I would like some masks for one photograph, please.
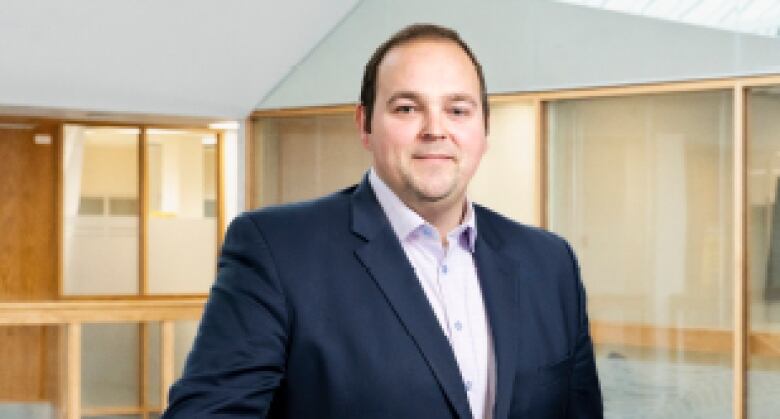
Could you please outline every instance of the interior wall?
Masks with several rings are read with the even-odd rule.
[[[0,300],[38,300],[55,298],[57,293],[56,273],[58,261],[56,256],[55,150],[59,141],[55,127],[32,124],[29,128],[12,129],[0,128],[0,225],[2,229],[0,236]],[[29,401],[52,400],[56,389],[48,385],[49,380],[56,380],[56,364],[46,349],[55,347],[56,336],[51,329],[37,326],[0,327],[0,358],[3,362],[0,366],[0,400],[13,401]],[[52,142],[48,144],[36,144],[33,137],[35,133],[48,134]]]

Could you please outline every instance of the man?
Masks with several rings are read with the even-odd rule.
[[[228,418],[251,417],[288,418],[602,418],[601,400],[585,309],[585,298],[574,257],[567,243],[550,233],[517,224],[467,200],[465,191],[486,147],[488,107],[482,69],[464,42],[451,30],[431,25],[413,25],[399,32],[379,47],[367,64],[356,118],[363,144],[373,154],[373,168],[359,185],[314,201],[269,208],[242,215],[233,222],[225,239],[217,277],[182,378],[172,389],[166,418]]]

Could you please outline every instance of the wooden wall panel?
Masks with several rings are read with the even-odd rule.
[[[42,145],[33,143],[33,135],[42,131],[29,129],[0,129],[0,204],[0,224],[4,230],[0,237],[0,300],[35,299],[53,298],[57,291],[55,276],[56,261],[54,144]],[[48,128],[46,132],[55,137],[55,131]]]
[[[29,127],[20,126],[12,129],[0,128],[0,225],[2,229],[0,236],[0,301],[19,300],[35,300],[55,298],[57,293],[56,270],[57,266],[56,213],[56,194],[55,151],[57,132],[53,125],[43,127],[32,122]],[[0,327],[0,357],[3,361],[0,370],[0,400],[30,401],[48,399],[52,392],[48,384],[47,365],[51,364],[50,352],[52,340],[43,326],[26,326],[22,327]],[[51,135],[52,144],[36,144],[33,137],[37,132]]]
[[[41,385],[45,367],[43,345],[45,341],[44,327],[38,326],[34,327],[24,326],[8,326],[0,328],[0,357],[3,361],[0,371],[0,401],[36,401],[45,399],[46,389]]]

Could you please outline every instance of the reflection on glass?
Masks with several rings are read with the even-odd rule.
[[[135,294],[138,290],[138,146],[139,130],[131,128],[103,128],[68,125],[65,129],[63,156],[63,246],[64,250],[63,291],[64,295]]]
[[[207,293],[213,279],[216,266],[216,245],[217,235],[216,210],[217,190],[216,139],[215,135],[194,131],[149,129],[147,133],[147,163],[149,176],[148,263],[148,293]]]
[[[750,357],[748,377],[748,417],[753,418],[775,417],[780,409],[780,400],[777,396],[777,390],[780,386],[780,202],[777,198],[780,183],[780,88],[774,86],[749,90],[748,102],[748,201],[749,239],[748,244],[750,271],[749,303],[750,335],[749,347]]]
[[[568,239],[577,253],[588,296],[590,318],[604,394],[607,418],[729,418],[732,411],[732,225],[732,99],[729,90],[560,101],[549,104],[549,227]]]
[[[82,404],[84,408],[99,407],[117,407],[136,406],[139,400],[139,328],[137,324],[84,324],[82,331]]]
[[[255,154],[254,163],[256,205],[263,206],[315,198],[359,182],[370,165],[370,155],[362,147],[352,113],[331,115],[320,115],[297,117],[263,118],[256,122],[254,129],[256,133],[254,150]]]

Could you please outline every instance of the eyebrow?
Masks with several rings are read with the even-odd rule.
[[[476,106],[478,103],[474,97],[470,95],[466,94],[457,93],[457,94],[448,95],[447,94],[446,99],[451,102],[466,102],[474,106]]]
[[[387,100],[387,104],[390,104],[397,100],[402,99],[407,99],[418,102],[423,102],[421,95],[411,91],[400,91],[391,95]],[[462,93],[453,93],[455,94],[446,95],[445,97],[446,101],[451,102],[466,102],[472,105],[476,106],[478,103],[474,97],[468,94]]]
[[[423,101],[420,95],[416,93],[409,91],[400,91],[391,95],[387,100],[387,104],[390,104],[397,100],[402,99],[407,99],[418,102]]]

